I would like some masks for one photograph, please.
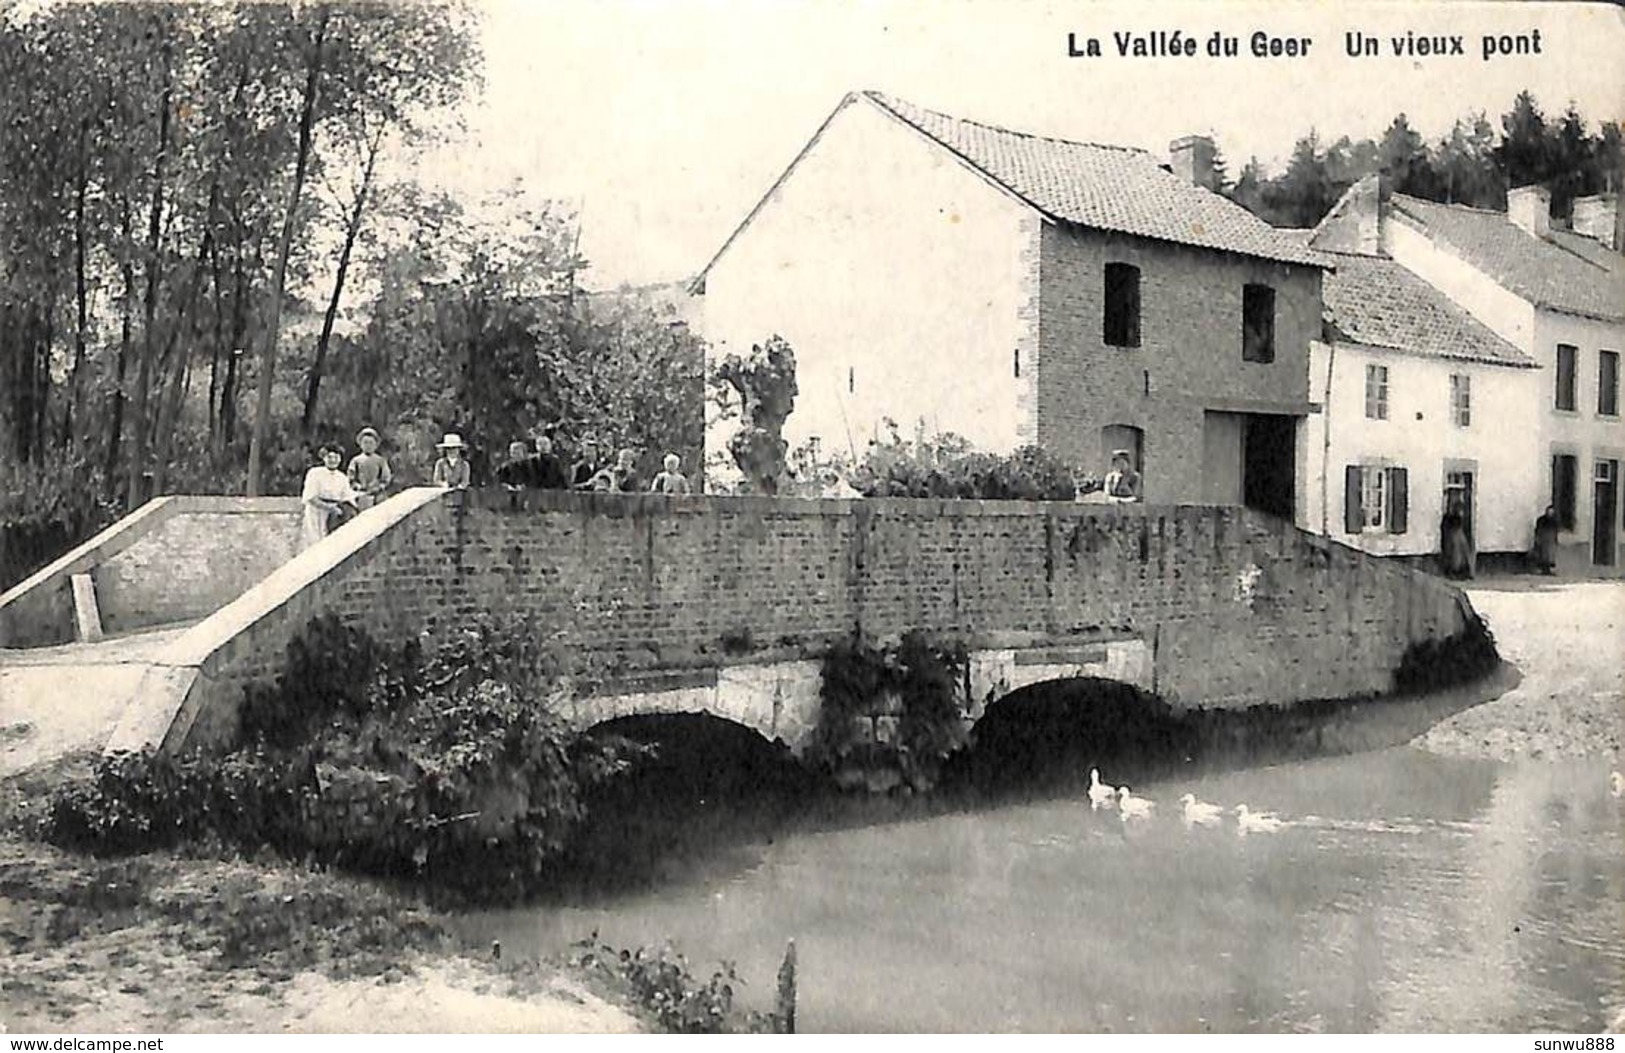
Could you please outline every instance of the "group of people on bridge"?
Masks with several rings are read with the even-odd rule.
[[[580,457],[567,468],[555,452],[552,438],[537,434],[530,444],[519,439],[509,444],[507,458],[494,472],[496,482],[510,491],[533,489],[684,495],[694,492],[676,453],[666,454],[662,469],[648,482],[638,468],[636,451],[622,448],[612,464],[601,461],[598,441],[589,436],[580,442]],[[306,472],[303,484],[302,545],[308,548],[345,521],[383,499],[395,481],[389,462],[379,451],[380,436],[373,427],[364,427],[356,436],[358,451],[342,469],[345,451],[338,443],[325,443],[317,450],[317,463]],[[450,489],[466,489],[471,485],[473,473],[466,444],[458,433],[446,433],[436,447],[438,455],[431,474],[432,485]]]

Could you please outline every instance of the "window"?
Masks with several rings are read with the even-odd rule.
[[[1243,360],[1251,362],[1268,363],[1274,360],[1273,340],[1275,309],[1275,293],[1270,286],[1258,284],[1245,284],[1243,292]]]
[[[1577,407],[1576,383],[1577,348],[1571,345],[1559,344],[1556,349],[1556,376],[1555,409],[1573,411]]]
[[[1404,467],[1373,465],[1347,465],[1345,471],[1345,531],[1350,534],[1371,533],[1404,534],[1408,528],[1408,472]]]
[[[1388,370],[1386,366],[1374,365],[1366,365],[1365,416],[1369,419],[1384,420],[1388,419]]]
[[[1450,375],[1451,414],[1454,424],[1459,427],[1468,427],[1471,423],[1471,394],[1470,375]]]
[[[1103,339],[1106,344],[1114,346],[1140,347],[1140,269],[1125,263],[1107,263],[1105,269]]]
[[[1619,352],[1604,350],[1599,352],[1599,366],[1598,415],[1617,416],[1619,412],[1618,405],[1619,371]]]
[[[1021,373],[1021,366],[1020,353],[1019,348],[1013,351],[1013,376],[1020,379]]]
[[[1577,471],[1578,457],[1570,454],[1554,454],[1552,458],[1552,480],[1551,503],[1554,508],[1561,528],[1565,530],[1574,530],[1576,523],[1577,493]]]

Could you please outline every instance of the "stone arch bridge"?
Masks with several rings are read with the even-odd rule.
[[[571,704],[570,718],[581,726],[643,713],[705,713],[736,721],[799,750],[817,721],[819,660],[833,642],[856,631],[881,642],[918,628],[962,641],[972,653],[963,706],[970,721],[1000,695],[1039,681],[1091,675],[1135,684],[1179,708],[1231,707],[1384,694],[1407,648],[1461,632],[1473,614],[1462,592],[1435,577],[1358,552],[1240,507],[1110,505],[886,499],[842,501],[744,497],[472,492],[458,495],[422,487],[398,494],[299,553],[297,500],[162,497],[0,596],[0,730],[0,771],[67,748],[171,749],[229,741],[244,685],[275,677],[290,637],[312,617],[328,612],[390,639],[493,609],[515,610],[551,626],[612,674],[599,692]]]

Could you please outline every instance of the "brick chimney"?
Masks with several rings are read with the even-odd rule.
[[[1214,190],[1214,163],[1216,148],[1214,141],[1206,135],[1189,135],[1171,141],[1169,148],[1172,172],[1191,184]]]
[[[1521,229],[1539,238],[1546,238],[1550,228],[1550,193],[1546,188],[1536,185],[1531,185],[1508,190],[1508,219]]]
[[[1595,238],[1609,249],[1625,252],[1625,247],[1621,246],[1621,219],[1618,194],[1601,194],[1575,199],[1573,203],[1573,228],[1576,233]]]

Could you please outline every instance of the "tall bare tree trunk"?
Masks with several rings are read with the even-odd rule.
[[[149,216],[143,338],[135,391],[131,409],[131,455],[128,468],[127,491],[130,509],[139,506],[146,497],[142,484],[147,458],[147,406],[151,384],[156,335],[157,298],[162,275],[161,238],[165,180],[165,164],[169,147],[170,115],[173,91],[171,47],[165,26],[165,42],[161,50],[164,71],[160,102],[158,150],[155,158],[153,195]]]
[[[321,379],[354,245],[360,230],[365,204],[371,185],[385,125],[381,123],[377,132],[369,141],[363,177],[347,223],[345,235],[332,292],[325,313],[308,382],[301,424],[301,434],[308,440],[314,423]]]
[[[63,416],[60,445],[65,449],[78,445],[75,429],[75,421],[80,408],[82,366],[87,350],[88,298],[86,275],[86,245],[87,237],[85,213],[88,176],[84,157],[85,137],[83,127],[81,131],[80,166],[75,198],[75,279],[76,323],[74,357],[70,378],[69,401]]]
[[[258,382],[255,417],[251,440],[246,491],[249,496],[258,496],[261,492],[264,447],[268,432],[272,390],[279,335],[281,310],[291,246],[310,155],[315,106],[319,83],[323,48],[330,10],[323,5],[317,22],[303,99],[294,182],[281,236],[271,292],[270,314]]]
[[[109,499],[116,497],[119,454],[122,435],[126,397],[124,391],[131,340],[132,314],[136,296],[134,270],[126,252],[120,262],[120,271],[124,289],[121,307],[121,335],[116,367],[116,378],[109,417],[109,435],[106,474]],[[131,233],[128,200],[121,202],[121,227],[127,244]]]
[[[211,185],[205,228],[169,340],[170,350],[166,357],[170,367],[168,377],[161,394],[155,439],[155,493],[162,493],[168,481],[169,459],[189,368],[192,349],[191,343],[179,339],[200,291],[206,260],[212,249],[219,194],[218,180]]]

